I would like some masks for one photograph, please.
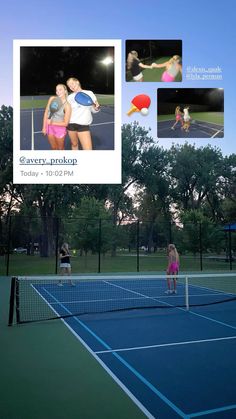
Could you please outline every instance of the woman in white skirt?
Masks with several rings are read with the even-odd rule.
[[[71,269],[70,256],[69,247],[68,243],[63,243],[60,250],[60,261],[61,275],[66,275],[70,276],[71,274]],[[61,280],[60,280],[58,284],[60,286],[64,285],[63,284]],[[74,285],[71,279],[70,281],[71,285]]]

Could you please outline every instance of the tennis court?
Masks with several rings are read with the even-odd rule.
[[[143,414],[149,418],[192,418],[197,417],[236,418],[236,378],[235,374],[236,366],[235,354],[236,344],[236,273],[229,274],[179,275],[177,294],[166,295],[166,280],[164,276],[144,275],[129,276],[117,275],[72,277],[73,285],[64,277],[25,277],[13,278],[11,298],[10,323],[13,321],[14,309],[16,309],[15,321],[19,323],[39,321],[61,317],[64,324],[130,398]],[[58,286],[59,279],[63,279],[63,286]],[[54,322],[45,323],[53,328]]]
[[[44,112],[48,98],[48,96],[39,96],[35,97],[22,97],[21,100],[20,123],[20,150],[50,150],[50,146],[46,136],[42,135],[42,124]],[[98,113],[93,115],[93,122],[91,125],[91,132],[93,143],[93,150],[114,150],[114,95],[96,95],[101,105],[101,111]],[[65,141],[65,150],[71,150],[70,140],[67,134]]]
[[[182,129],[180,124],[177,125],[174,130],[171,129],[175,122],[175,119],[173,115],[158,115],[158,137],[161,138],[224,138],[224,118],[223,113],[219,112],[192,112],[191,115],[191,122],[189,132],[186,132]]]

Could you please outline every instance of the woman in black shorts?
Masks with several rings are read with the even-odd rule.
[[[83,90],[79,81],[77,78],[72,77],[67,80],[67,85],[72,93],[68,97],[67,101],[71,106],[71,114],[70,121],[67,127],[69,136],[71,141],[71,146],[72,150],[78,150],[78,143],[79,141],[83,150],[92,150],[92,140],[90,130],[90,125],[93,119],[92,113],[97,113],[100,109],[100,107],[96,97],[92,91]],[[75,100],[75,95],[79,92],[83,92],[90,96],[94,104],[90,106],[85,106],[78,104]]]

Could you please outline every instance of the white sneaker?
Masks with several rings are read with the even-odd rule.
[[[177,294],[177,290],[173,290],[173,294]]]
[[[63,287],[63,283],[59,282],[57,285],[61,287],[62,285]]]
[[[171,290],[167,290],[166,289],[165,294],[171,294]]]

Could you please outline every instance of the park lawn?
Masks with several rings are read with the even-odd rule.
[[[45,108],[47,103],[47,99],[40,99],[40,97],[29,100],[31,99],[21,99],[20,106],[21,109],[23,110],[36,109],[40,109]],[[102,95],[97,95],[97,98],[100,104],[106,106],[113,106],[114,104],[114,95],[104,95],[100,94]]]
[[[166,255],[162,254],[140,254],[138,262],[136,253],[118,253],[116,257],[111,257],[109,254],[101,255],[100,266],[100,273],[138,272],[160,272],[164,273],[166,269]],[[56,273],[56,257],[44,258],[38,255],[30,256],[23,254],[11,254],[9,264],[9,275],[44,275]],[[72,274],[89,273],[99,273],[99,261],[98,254],[89,254],[86,256],[76,256],[71,258],[72,266]],[[206,255],[203,259],[203,272],[210,271],[216,271],[220,270],[225,271],[229,270],[230,266],[224,259],[210,258]],[[200,271],[201,267],[199,254],[195,256],[187,255],[181,257],[181,272],[186,271]],[[1,255],[0,266],[0,275],[5,275],[7,267],[5,258]],[[59,261],[57,271],[60,272]],[[235,261],[232,266],[235,267]]]

